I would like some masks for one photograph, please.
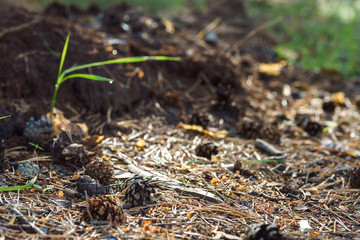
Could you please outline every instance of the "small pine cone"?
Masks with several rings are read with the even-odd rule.
[[[250,139],[254,139],[258,138],[260,132],[259,131],[262,127],[263,123],[260,121],[256,119],[252,119],[247,117],[245,117],[237,124],[237,128],[238,130],[240,135],[245,138]]]
[[[304,128],[305,131],[311,136],[315,136],[322,132],[322,126],[318,123],[313,121],[309,121],[305,127]]]
[[[355,167],[352,171],[350,171],[347,175],[348,181],[351,188],[354,188],[359,189],[360,187],[360,166]]]
[[[207,128],[210,122],[209,116],[207,114],[200,112],[195,112],[189,116],[188,124],[197,125],[201,126],[205,129]]]
[[[295,121],[297,125],[303,129],[311,136],[315,136],[320,133],[321,133],[322,129],[322,127],[319,123],[312,121],[308,115],[301,114],[297,114],[295,117]]]
[[[234,174],[236,171],[241,171],[242,169],[242,164],[240,160],[236,160],[235,164],[234,162],[233,170]]]
[[[105,196],[97,196],[89,199],[88,207],[82,211],[82,215],[81,219],[87,222],[96,220],[97,221],[107,221],[114,225],[119,224],[123,224],[126,220],[126,216],[125,216],[120,202]]]
[[[26,123],[23,135],[31,141],[37,144],[41,145],[45,145],[51,142],[53,137],[54,137],[54,132],[53,123],[44,115],[42,115],[40,119],[35,121],[33,117],[31,117],[29,121]]]
[[[280,131],[274,126],[264,126],[261,130],[259,136],[259,138],[263,139],[275,144],[279,144],[280,143],[281,135]]]
[[[330,113],[334,112],[334,111],[336,107],[335,103],[332,101],[325,101],[324,103],[323,101],[322,107],[324,111]]]
[[[287,194],[298,195],[300,192],[297,190],[292,186],[288,184],[285,185],[279,189],[281,193]]]
[[[270,125],[261,120],[262,119],[245,117],[237,124],[237,128],[241,136],[248,139],[253,139],[260,138],[272,143],[278,144],[280,143],[281,135],[280,131],[278,130],[276,126],[272,125]]]
[[[210,142],[206,142],[208,143],[203,143],[198,145],[195,150],[197,156],[204,157],[210,160],[212,155],[216,155],[218,153],[218,149],[217,146]]]
[[[239,172],[238,173],[241,175],[245,177],[254,177],[256,178],[256,176],[254,176],[254,175],[251,171],[247,169],[243,169],[242,166],[241,161],[237,160],[236,160],[235,164],[234,162],[233,173]]]
[[[249,226],[246,233],[245,240],[279,240],[286,239],[279,231],[279,226],[275,224],[256,223]]]
[[[151,183],[151,178],[149,179],[144,179],[141,177],[135,177],[125,181],[122,185],[120,189],[121,192],[125,190],[126,189],[125,193],[124,194],[125,198],[125,202],[129,204],[133,207],[142,206],[151,203],[151,193],[155,193],[155,189]]]
[[[78,143],[73,143],[63,149],[62,150],[58,156],[58,161],[66,165],[74,165],[78,167],[82,167],[87,165],[91,160],[90,156],[95,154],[93,152],[87,151],[83,145]]]
[[[114,171],[113,165],[109,162],[99,157],[95,157],[94,160],[85,166],[85,174],[86,174],[97,180],[103,185],[107,185],[112,184],[115,182]]]

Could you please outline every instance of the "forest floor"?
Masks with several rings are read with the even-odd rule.
[[[0,120],[1,154],[1,186],[22,186],[35,179],[25,190],[0,192],[0,235],[8,239],[97,239],[356,239],[360,238],[360,170],[358,163],[360,152],[360,82],[347,82],[329,68],[320,73],[313,73],[297,68],[279,60],[271,48],[276,45],[276,39],[266,33],[267,23],[259,25],[248,16],[246,7],[240,0],[213,1],[204,11],[190,10],[169,20],[122,4],[103,12],[94,5],[85,11],[72,6],[52,4],[42,14],[3,4],[0,8],[0,116],[12,116]],[[180,62],[164,61],[109,65],[89,69],[84,72],[114,79],[113,84],[79,79],[69,80],[60,87],[55,112],[49,112],[63,46],[69,30],[71,35],[64,67],[123,57],[163,55],[181,57]]]

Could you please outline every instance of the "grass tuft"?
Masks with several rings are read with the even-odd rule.
[[[14,186],[4,187],[0,187],[0,191],[12,191],[21,190],[31,187],[36,181],[38,176],[34,176],[36,177],[33,177],[29,183],[25,185],[19,186]]]
[[[11,115],[6,115],[8,116],[4,116],[0,117],[0,120],[6,118],[11,117]]]
[[[81,65],[75,66],[67,69],[63,71],[63,66],[67,52],[70,36],[70,32],[69,32],[66,39],[62,53],[57,80],[55,85],[55,89],[52,100],[51,111],[53,111],[56,102],[56,98],[58,93],[59,87],[67,80],[73,78],[82,78],[91,80],[96,81],[102,81],[111,83],[115,80],[108,78],[91,74],[85,74],[79,73],[68,75],[70,73],[75,71],[93,67],[114,64],[128,63],[143,62],[152,60],[161,61],[179,61],[182,59],[178,57],[158,56],[141,56],[120,58],[116,59],[97,62]]]

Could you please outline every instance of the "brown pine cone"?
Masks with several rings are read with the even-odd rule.
[[[124,194],[125,198],[125,202],[129,204],[133,207],[142,206],[151,203],[151,193],[155,193],[155,191],[154,187],[151,183],[151,178],[149,179],[145,179],[142,177],[133,177],[135,178],[128,179],[122,184],[120,190],[121,192],[125,190],[126,189],[125,193]]]
[[[122,224],[126,222],[126,216],[125,216],[120,202],[114,199],[104,196],[97,196],[89,199],[88,205],[86,209],[82,210],[82,215],[81,219],[86,222],[93,221],[107,221],[114,225],[118,224]]]
[[[280,143],[281,135],[280,131],[278,130],[276,126],[267,123],[257,118],[244,117],[241,120],[237,125],[237,128],[241,136],[248,139],[254,139],[259,138],[267,141],[273,143],[278,144]]]
[[[274,126],[268,125],[269,126],[264,126],[261,130],[260,135],[259,133],[259,138],[264,139],[262,140],[267,140],[267,141],[275,144],[279,144],[280,143],[281,135],[280,131]]]
[[[259,131],[262,126],[262,123],[257,119],[252,119],[248,117],[245,117],[241,119],[241,121],[237,124],[237,128],[238,130],[240,135],[245,138],[250,139],[254,139],[258,138],[259,134]]]
[[[238,172],[241,175],[245,177],[252,177],[256,178],[256,176],[248,169],[246,169],[242,168],[242,163],[240,162],[242,161],[236,160],[235,164],[234,162],[233,173],[234,173]]]
[[[197,125],[201,126],[205,129],[207,128],[210,123],[210,120],[208,115],[204,113],[200,112],[196,112],[191,114],[190,114],[188,122],[188,124]]]
[[[318,123],[310,119],[310,116],[303,114],[298,114],[295,116],[295,120],[296,124],[309,134],[311,136],[315,136],[322,132],[322,126]]]
[[[351,188],[355,188],[359,189],[360,187],[360,166],[355,167],[352,171],[350,171],[347,175],[348,181]]]
[[[335,103],[332,101],[325,101],[324,103],[323,101],[322,107],[324,111],[330,113],[334,112],[334,111],[336,107]]]
[[[211,156],[214,155],[216,155],[218,153],[218,149],[217,146],[210,142],[206,142],[208,143],[203,143],[198,145],[195,150],[197,156],[204,157],[211,160]]]
[[[305,131],[311,136],[315,136],[321,133],[322,129],[322,126],[318,123],[313,121],[309,121],[305,127],[304,128]]]
[[[99,157],[95,157],[95,159],[85,166],[85,174],[86,174],[97,180],[103,185],[107,185],[115,183],[114,170],[114,168],[111,162],[104,160],[103,159]]]

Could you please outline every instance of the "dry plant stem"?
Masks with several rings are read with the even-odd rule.
[[[268,22],[265,22],[265,23],[258,26],[254,29],[248,33],[247,33],[245,37],[241,39],[234,44],[233,45],[230,50],[233,51],[241,46],[244,42],[253,37],[258,33],[268,28],[282,20],[282,17],[278,17],[278,18],[272,20]]]
[[[206,34],[214,29],[221,23],[221,19],[220,17],[216,17],[213,21],[197,34],[197,38],[202,39]]]
[[[16,207],[12,206],[8,200],[4,197],[10,209],[24,221],[25,223],[30,225],[33,230],[37,232],[37,233],[42,235],[46,235],[45,233],[34,224],[25,217]]]
[[[222,203],[224,201],[223,200],[219,198],[219,197],[212,193],[199,188],[188,187],[184,188],[184,185],[180,182],[167,177],[159,173],[154,172],[152,171],[151,173],[140,168],[132,164],[131,164],[127,166],[127,167],[129,171],[137,175],[144,177],[148,177],[153,176],[155,181],[163,181],[167,183],[165,184],[163,183],[159,183],[159,186],[164,188],[166,189],[170,189],[174,190],[180,194],[184,193],[196,197],[198,197],[205,200],[218,203]]]
[[[21,30],[22,29],[27,28],[32,25],[37,23],[41,21],[39,20],[43,20],[42,19],[41,17],[37,17],[35,18],[31,21],[27,23],[22,24],[5,29],[0,32],[0,39],[5,35],[8,33]]]

